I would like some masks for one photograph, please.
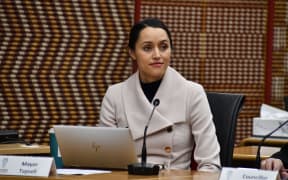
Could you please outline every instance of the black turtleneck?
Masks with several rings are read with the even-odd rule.
[[[149,102],[153,102],[152,101],[161,83],[162,79],[159,80],[154,82],[148,83],[144,83],[140,81],[141,85],[141,87],[146,97],[149,101]]]

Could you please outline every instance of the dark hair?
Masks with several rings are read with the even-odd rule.
[[[147,18],[133,25],[133,26],[130,31],[129,38],[129,42],[128,47],[133,50],[135,50],[135,45],[139,37],[140,32],[145,28],[147,27],[160,28],[164,30],[167,34],[170,41],[170,45],[172,49],[173,47],[172,40],[170,31],[169,30],[167,26],[160,20],[156,18]]]

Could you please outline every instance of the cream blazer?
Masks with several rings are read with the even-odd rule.
[[[155,95],[154,99],[158,98],[161,102],[155,110],[148,128],[146,141],[147,147],[147,162],[152,163],[169,165],[171,169],[190,169],[192,150],[195,143],[194,158],[198,165],[197,169],[204,171],[218,171],[220,167],[220,160],[219,155],[220,149],[215,132],[215,129],[206,94],[202,86],[194,82],[189,81],[185,79],[176,71],[169,66]],[[144,128],[147,123],[153,107],[146,97],[141,87],[139,77],[138,71],[130,77],[127,80],[109,87],[102,101],[99,126],[126,127],[130,128],[132,136],[134,140],[138,156],[141,157],[141,153]]]

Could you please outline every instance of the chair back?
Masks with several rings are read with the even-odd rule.
[[[284,96],[284,106],[286,111],[288,111],[288,96]]]
[[[245,96],[238,94],[223,93],[213,92],[207,92],[207,96],[211,110],[213,115],[213,119],[215,126],[216,130],[216,134],[220,145],[220,155],[221,165],[224,167],[232,167],[233,154],[235,138],[236,127],[238,115],[244,102]]]

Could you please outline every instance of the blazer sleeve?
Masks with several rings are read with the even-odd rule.
[[[270,157],[281,159],[280,160],[282,161],[285,168],[288,168],[288,144],[284,144],[286,145],[282,146],[280,151],[278,152],[277,152]]]
[[[116,115],[115,110],[116,112],[115,106],[115,102],[112,100],[116,99],[113,97],[113,91],[111,87],[109,87],[106,92],[105,96],[103,98],[101,106],[100,114],[100,118],[98,126],[102,126],[117,127]]]
[[[194,86],[194,95],[190,100],[190,111],[189,115],[191,120],[192,135],[193,134],[196,145],[194,149],[194,158],[198,165],[197,169],[205,171],[217,171],[221,168],[220,161],[220,147],[217,139],[215,126],[214,125],[211,112],[206,94],[202,86],[199,85],[197,89]]]

